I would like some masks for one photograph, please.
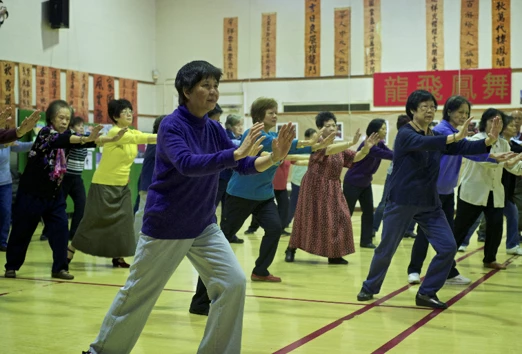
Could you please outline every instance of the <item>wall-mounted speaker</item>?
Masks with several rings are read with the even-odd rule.
[[[50,0],[48,9],[49,19],[50,24],[53,29],[65,28],[69,28],[69,0]]]

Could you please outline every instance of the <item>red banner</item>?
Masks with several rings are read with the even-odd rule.
[[[43,66],[36,66],[36,105],[37,109],[45,112],[50,101],[50,95],[49,91],[50,87],[49,82],[49,67]]]
[[[132,126],[137,129],[138,120],[137,117],[138,108],[137,107],[137,82],[136,80],[120,78],[119,81],[119,99],[126,99],[132,103],[133,109],[133,121]]]
[[[103,124],[112,124],[113,122],[108,116],[108,104],[114,97],[114,78],[112,77],[102,75],[98,75],[94,74],[94,123]]]
[[[423,89],[431,92],[437,100],[439,105],[444,104],[447,99],[454,95],[460,95],[467,98],[472,104],[511,104],[511,69],[472,69],[463,71],[454,70],[431,72],[376,73],[374,75],[374,106],[378,107],[387,106],[404,106],[410,93],[418,89]]]

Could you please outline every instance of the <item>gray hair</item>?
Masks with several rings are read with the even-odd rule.
[[[235,114],[229,114],[227,117],[225,125],[225,128],[229,129],[236,125],[241,123],[243,121],[243,117],[241,115]]]

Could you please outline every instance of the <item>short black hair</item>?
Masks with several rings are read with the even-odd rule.
[[[133,110],[133,108],[131,102],[125,99],[119,99],[117,100],[111,100],[108,104],[108,114],[110,119],[115,123],[117,123],[116,119],[114,118],[119,118],[122,111],[128,108],[128,109]]]
[[[161,121],[167,116],[165,115],[160,115],[162,116],[157,117],[154,122],[153,125],[153,134],[157,134],[158,132]]]
[[[429,92],[425,90],[416,90],[409,95],[407,102],[405,107],[406,113],[412,120],[413,118],[413,113],[410,111],[416,111],[421,103],[429,101],[433,101],[436,109],[438,104],[434,96]]]
[[[83,118],[78,116],[74,116],[70,121],[69,125],[69,129],[71,129],[75,126],[79,124],[83,124],[85,122]]]
[[[445,103],[443,110],[443,119],[447,121],[449,121],[449,112],[452,112],[459,109],[461,105],[465,104],[469,105],[468,106],[469,111],[471,111],[471,103],[465,98],[461,96],[455,95],[457,96],[451,96]]]
[[[312,128],[310,128],[306,130],[304,134],[305,138],[309,138],[312,137],[313,133],[314,134],[318,132],[314,129]]]
[[[335,123],[337,123],[337,120],[335,116],[332,112],[326,111],[328,112],[320,112],[316,117],[316,125],[319,129],[323,128],[325,122],[329,121],[330,120],[334,120]]]
[[[511,115],[504,114],[503,119],[503,124],[502,133],[506,128],[514,119]]]
[[[213,77],[218,83],[223,75],[222,70],[205,61],[197,60],[199,61],[193,61],[184,65],[178,72],[175,81],[175,87],[178,93],[178,101],[179,105],[185,105],[187,101],[184,92],[184,88],[190,92],[195,87],[197,83],[206,78]]]
[[[52,121],[56,116],[58,113],[60,109],[65,108],[69,109],[72,117],[74,112],[72,108],[66,101],[62,100],[55,100],[49,104],[47,109],[46,112],[46,123],[47,127],[52,125]]]
[[[396,126],[398,131],[401,127],[402,127],[410,122],[411,122],[411,118],[408,115],[402,114],[398,116]]]
[[[501,111],[497,109],[493,108],[488,108],[487,110],[482,113],[481,119],[479,123],[479,131],[483,133],[486,129],[487,121],[497,116],[501,117],[502,121],[504,121],[504,118],[505,114]]]
[[[219,104],[216,103],[215,108],[213,110],[209,111],[207,115],[208,115],[209,118],[213,116],[219,114],[220,116],[223,112],[223,111],[219,105]]]
[[[385,120],[380,118],[375,118],[377,119],[374,119],[369,123],[367,128],[366,131],[366,136],[370,136],[370,135],[379,131],[386,122]]]

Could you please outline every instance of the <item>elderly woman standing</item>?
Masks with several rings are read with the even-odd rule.
[[[117,135],[123,131],[127,131],[117,143],[106,143],[99,166],[95,172],[88,194],[85,213],[73,240],[69,256],[70,260],[76,249],[91,255],[112,258],[113,267],[130,268],[129,264],[124,261],[123,257],[133,256],[136,248],[136,239],[134,235],[134,217],[130,191],[128,184],[130,169],[138,152],[137,144],[156,144],[156,134],[149,134],[136,130],[126,130],[132,124],[133,114],[133,109],[131,104],[127,99],[111,100],[108,105],[108,114],[114,125],[108,133],[109,138]]]
[[[388,148],[384,143],[387,133],[387,125],[384,119],[377,118],[372,120],[368,125],[365,135],[370,136],[375,133],[378,134],[379,142],[370,149],[367,156],[364,160],[357,162],[349,169],[344,178],[343,189],[343,193],[346,199],[351,215],[354,213],[356,202],[359,201],[362,212],[361,219],[361,227],[360,248],[373,248],[377,247],[372,243],[373,213],[374,208],[373,201],[372,180],[383,159],[388,160],[392,160],[393,156],[393,151]],[[363,141],[357,150],[361,150],[365,145],[366,141]]]
[[[198,353],[217,353],[238,354],[241,350],[242,328],[246,282],[245,276],[230,245],[216,223],[215,204],[219,172],[227,168],[233,168],[242,173],[255,173],[264,171],[287,154],[295,132],[290,124],[285,125],[274,144],[273,152],[268,156],[255,159],[247,156],[257,154],[260,149],[260,133],[262,125],[254,125],[239,148],[234,147],[218,122],[209,119],[207,113],[213,109],[219,97],[218,85],[222,74],[221,70],[204,61],[194,61],[182,67],[176,77],[175,85],[179,95],[179,107],[164,119],[159,130],[155,173],[149,189],[142,232],[136,252],[136,257],[125,286],[119,291],[103,323],[99,334],[86,353],[130,353],[146,323],[148,317],[167,282],[185,257],[189,259],[207,286],[210,297],[213,302]]]
[[[47,126],[41,129],[31,149],[26,167],[21,177],[13,213],[13,222],[7,248],[5,271],[5,278],[16,278],[16,273],[24,263],[27,250],[32,236],[42,218],[49,232],[49,244],[53,252],[52,277],[68,280],[75,278],[68,271],[67,257],[68,231],[68,221],[66,213],[66,203],[61,189],[61,185],[66,169],[66,158],[64,149],[73,148],[95,147],[94,141],[98,138],[101,126],[94,128],[92,133],[88,137],[73,135],[68,128],[73,109],[64,101],[58,100],[50,104],[46,112],[46,120]]]
[[[351,151],[348,147],[355,145],[361,137],[358,130],[352,142],[332,144],[325,149],[312,154],[310,158],[307,171],[302,180],[291,237],[286,253],[285,262],[294,262],[296,249],[299,248],[311,254],[327,257],[329,264],[349,264],[342,257],[355,252],[351,219],[347,203],[343,196],[340,181],[340,177],[343,167],[350,168],[354,162],[360,161],[367,156],[370,150],[378,141],[378,134],[373,134],[369,136],[364,147],[359,152]],[[331,133],[335,134],[337,130],[337,121],[335,115],[330,112],[321,112],[316,117],[316,126],[321,130],[322,138],[326,139]]]

